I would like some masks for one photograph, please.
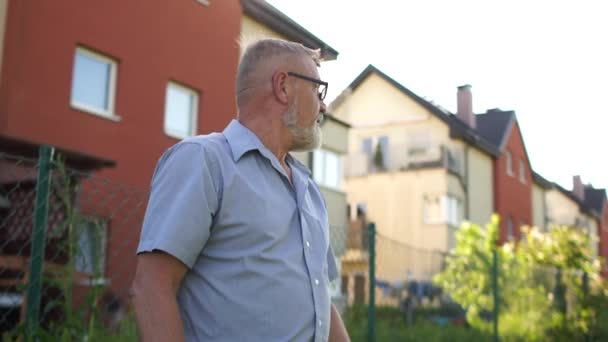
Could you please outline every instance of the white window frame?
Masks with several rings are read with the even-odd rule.
[[[505,153],[506,165],[506,171],[507,175],[512,176],[514,176],[513,167],[512,156],[511,152],[507,150]]]
[[[105,272],[108,248],[108,226],[107,221],[90,217],[83,220],[81,224],[87,226],[79,226],[79,234],[83,234],[85,230],[96,229],[100,229],[99,241],[92,241],[100,244],[97,247],[101,248],[100,259],[96,261],[100,264],[93,266],[92,273],[87,264],[81,264],[79,260],[87,261],[85,256],[83,255],[84,251],[81,250],[82,246],[80,244],[82,235],[77,236],[77,259],[74,265],[76,269],[76,271],[94,276],[98,276],[99,277],[91,280],[95,282],[105,282],[104,276]],[[99,268],[99,273],[96,275],[96,268]]]
[[[183,139],[195,135],[197,131],[198,117],[198,111],[199,93],[194,89],[183,85],[173,81],[169,81],[167,84],[165,94],[165,102],[163,118],[163,129],[165,134],[170,137],[178,139]],[[185,135],[181,132],[173,130],[167,127],[166,123],[167,115],[167,108],[169,99],[168,95],[170,87],[174,87],[178,89],[186,92],[190,94],[188,95],[193,95],[195,99],[192,103],[190,122],[190,132],[186,133]]]
[[[459,226],[462,220],[460,216],[460,205],[461,203],[459,199],[451,195],[448,195],[443,197],[444,206],[443,211],[444,209],[444,214],[445,222],[448,224],[456,227]]]
[[[115,121],[120,121],[121,118],[115,112],[115,103],[116,87],[117,71],[118,65],[117,61],[109,57],[85,48],[80,46],[77,46],[75,51],[72,72],[72,80],[70,98],[70,104],[72,108],[91,114]],[[98,108],[76,101],[73,97],[72,91],[76,70],[76,58],[78,54],[82,54],[108,64],[110,65],[110,72],[107,86],[108,98],[108,109],[103,109]]]
[[[423,198],[423,219],[425,224],[447,224],[451,226],[457,227],[461,224],[463,219],[461,213],[461,209],[462,201],[456,197],[448,194],[449,195],[425,195]],[[437,217],[431,215],[431,210],[430,205],[435,206],[433,211],[436,211]]]
[[[320,185],[331,189],[340,190],[342,185],[343,177],[344,177],[343,172],[344,167],[343,164],[342,155],[334,151],[323,148],[320,148],[313,151],[313,179]],[[328,183],[326,167],[327,167],[327,154],[333,154],[337,159],[338,166],[337,175],[337,184],[330,184]],[[317,155],[322,161],[321,170],[320,174],[319,174],[317,162],[319,159],[316,158]]]
[[[527,180],[526,179],[525,169],[525,165],[522,159],[520,159],[519,162],[519,179],[521,183],[526,184]]]

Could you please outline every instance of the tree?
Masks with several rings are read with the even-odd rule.
[[[594,260],[588,237],[578,229],[563,227],[554,227],[549,233],[542,233],[536,228],[523,227],[526,239],[518,243],[497,244],[499,218],[496,214],[485,228],[465,222],[456,234],[457,244],[447,261],[446,269],[433,280],[455,301],[467,310],[467,320],[473,327],[486,332],[492,332],[494,301],[492,282],[493,250],[498,251],[499,333],[505,339],[544,340],[550,334],[557,332],[579,337],[589,332],[600,313],[592,308],[587,297],[589,293],[603,293],[599,275],[599,262]],[[582,274],[587,274],[592,291],[585,291]],[[567,296],[570,309],[566,311],[564,304]]]

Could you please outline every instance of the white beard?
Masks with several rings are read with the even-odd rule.
[[[322,140],[322,133],[319,124],[321,118],[315,121],[310,127],[302,128],[297,127],[297,99],[289,108],[284,117],[284,122],[292,136],[292,145],[289,151],[308,151],[320,147]]]

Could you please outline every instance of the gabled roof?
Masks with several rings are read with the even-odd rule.
[[[543,177],[539,174],[532,170],[533,180],[535,183],[545,189],[549,189],[551,188],[553,184],[549,181]]]
[[[607,200],[606,193],[605,189],[596,189],[590,186],[585,186],[585,190],[584,194],[585,198],[584,202],[586,206],[600,213],[604,212],[603,211],[604,205]]]
[[[599,220],[601,211],[597,211],[594,209],[586,205],[583,200],[579,199],[575,194],[568,190],[567,190],[558,184],[554,182],[553,185],[557,190],[577,204],[580,210],[585,213],[590,215]]]
[[[333,115],[329,113],[324,113],[324,115],[323,115],[325,119],[321,124],[322,126],[324,122],[331,121],[336,123],[346,128],[351,128],[351,125],[348,123],[344,121],[339,119]]]
[[[498,150],[489,142],[484,139],[480,134],[460,120],[452,113],[440,107],[421,97],[381,71],[374,66],[370,64],[351,82],[347,89],[353,92],[371,75],[375,74],[383,79],[427,110],[433,115],[448,125],[450,129],[450,136],[454,138],[459,138],[468,142],[483,151],[493,156],[498,156]],[[334,102],[329,107],[335,107]],[[337,101],[341,101],[339,96]]]
[[[499,153],[503,151],[511,134],[513,127],[517,126],[519,130],[519,125],[514,111],[503,111],[499,109],[490,109],[484,114],[477,114],[477,129],[480,133],[482,135],[496,147]],[[519,135],[521,136],[524,153],[531,170],[531,164],[523,138],[523,135]]]
[[[291,41],[298,42],[310,48],[317,49],[321,49],[322,59],[328,61],[337,59],[338,53],[337,51],[277,9],[264,0],[241,0],[242,9],[245,14],[264,24],[273,30],[281,34]]]
[[[506,141],[511,128],[515,119],[514,111],[502,111],[498,109],[492,109],[483,114],[476,114],[477,122],[477,129],[482,136],[489,141],[500,150],[502,150]]]

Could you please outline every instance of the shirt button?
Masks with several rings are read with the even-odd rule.
[[[321,327],[322,326],[322,322],[320,319],[318,322],[318,326]]]
[[[315,285],[319,285],[319,280],[317,279],[314,280],[315,284]]]
[[[306,246],[309,247],[310,247],[310,245],[309,241],[306,241]]]

